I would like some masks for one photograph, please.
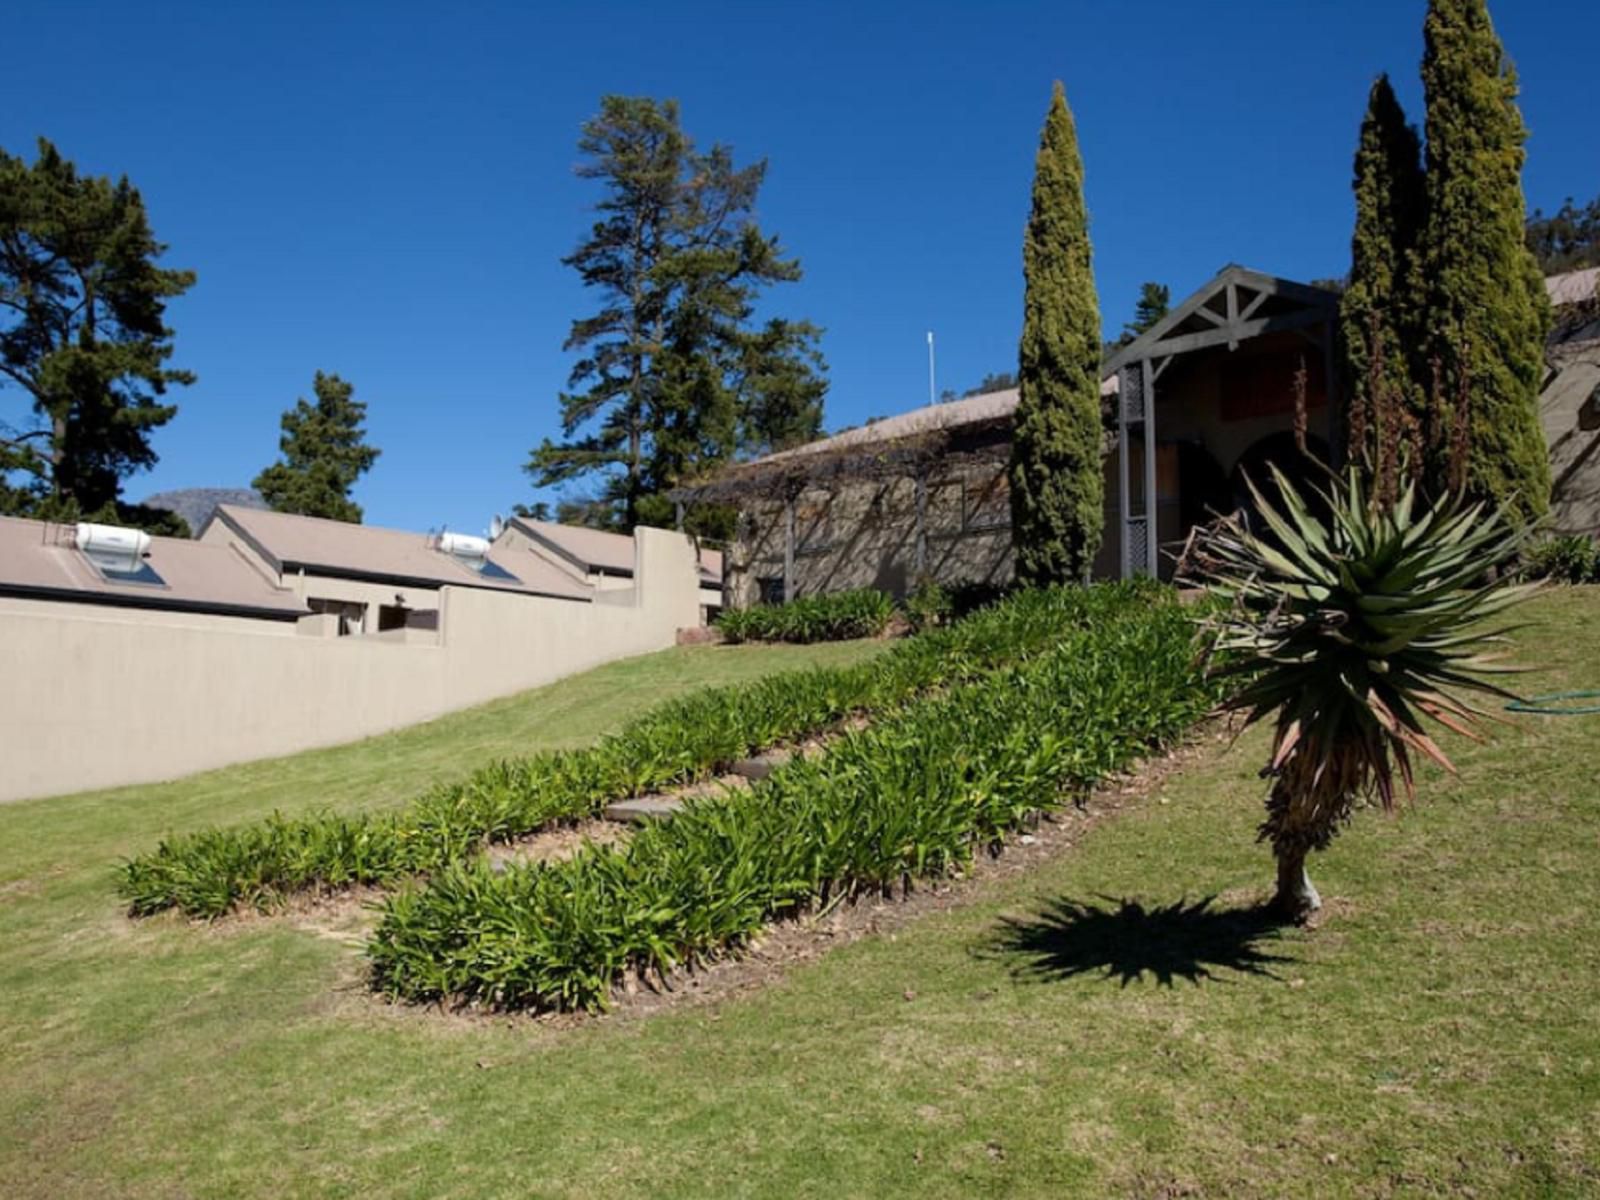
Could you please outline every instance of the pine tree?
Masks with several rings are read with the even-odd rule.
[[[1426,212],[1420,257],[1423,344],[1430,368],[1428,420],[1429,478],[1436,489],[1463,485],[1471,496],[1500,502],[1514,496],[1517,515],[1530,521],[1547,511],[1551,479],[1537,405],[1545,342],[1551,318],[1541,274],[1525,243],[1525,205],[1520,181],[1526,131],[1515,101],[1518,81],[1491,24],[1484,0],[1430,0],[1424,28],[1425,46],[1422,73],[1426,102]]]
[[[363,509],[349,497],[355,482],[372,467],[381,452],[365,443],[364,421],[367,404],[353,400],[353,386],[336,375],[316,372],[314,379],[314,404],[301,397],[281,418],[280,460],[263,470],[251,483],[274,511],[361,523]]]
[[[547,440],[532,453],[527,468],[537,487],[598,480],[598,495],[574,502],[598,524],[619,529],[669,520],[672,507],[664,493],[732,456],[743,429],[758,426],[764,418],[749,415],[769,402],[758,390],[780,375],[801,392],[825,389],[811,325],[785,321],[761,330],[750,327],[757,296],[767,285],[799,279],[800,265],[760,230],[753,215],[766,164],[738,167],[724,145],[701,152],[682,129],[676,103],[608,95],[580,137],[580,176],[603,183],[600,216],[586,240],[563,261],[602,296],[600,311],[574,322],[565,348],[581,352],[561,401],[563,442]]]
[[[1527,221],[1526,241],[1544,273],[1552,275],[1600,265],[1600,196],[1580,209],[1569,196],[1558,211],[1547,216],[1537,208]]]
[[[1081,160],[1072,116],[1058,81],[1041,137],[1024,248],[1024,323],[1019,356],[1019,399],[1009,472],[1017,578],[1032,585],[1081,581],[1087,577],[1101,542],[1103,521],[1102,426],[1099,386],[1100,317],[1093,275]]]
[[[12,512],[55,520],[95,519],[144,524],[163,532],[177,531],[169,516],[120,504],[121,481],[157,462],[149,435],[174,417],[177,407],[161,401],[170,386],[192,384],[194,375],[165,365],[173,351],[171,330],[164,325],[165,303],[194,285],[194,272],[161,268],[155,262],[167,248],[153,236],[141,195],[126,179],[81,176],[48,140],[41,139],[33,166],[0,150],[0,382],[18,386],[30,396],[34,427],[20,431],[0,426],[0,505]]]
[[[1152,328],[1166,316],[1170,306],[1170,287],[1149,280],[1142,285],[1133,320],[1125,325],[1124,337],[1130,341]]]
[[[1342,433],[1347,455],[1386,478],[1402,453],[1410,453],[1423,421],[1415,262],[1423,215],[1424,189],[1420,141],[1415,128],[1408,123],[1386,75],[1380,75],[1371,88],[1354,163],[1355,222],[1350,273],[1340,301],[1340,345],[1347,403]]]
[[[821,331],[809,322],[774,318],[745,336],[738,389],[743,399],[738,437],[740,452],[754,456],[783,450],[814,440],[821,435],[824,399],[827,391],[826,365],[817,346]]]

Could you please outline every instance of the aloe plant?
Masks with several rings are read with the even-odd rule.
[[[1275,724],[1265,776],[1273,780],[1259,837],[1271,843],[1279,867],[1275,905],[1291,919],[1303,920],[1321,904],[1305,868],[1308,852],[1325,849],[1361,800],[1374,796],[1389,811],[1399,791],[1414,795],[1416,754],[1454,773],[1455,767],[1430,734],[1426,721],[1477,741],[1487,710],[1483,697],[1514,697],[1496,678],[1517,668],[1502,663],[1497,649],[1510,631],[1490,619],[1525,597],[1531,587],[1509,585],[1500,569],[1514,559],[1527,533],[1500,511],[1448,497],[1427,505],[1409,485],[1390,506],[1371,494],[1354,466],[1318,493],[1320,512],[1275,468],[1276,503],[1251,486],[1256,511],[1220,520],[1200,541],[1205,584],[1229,602],[1215,619],[1218,672],[1241,680],[1224,707],[1246,713],[1246,725],[1271,718]]]

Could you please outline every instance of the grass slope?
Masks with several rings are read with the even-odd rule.
[[[134,925],[121,917],[105,855],[123,849],[138,821],[113,805],[66,805],[77,835],[53,836],[46,804],[0,809],[0,846],[14,881],[0,893],[0,1193],[8,1196],[995,1195],[1592,1196],[1600,1187],[1600,718],[1524,718],[1485,746],[1459,748],[1460,780],[1428,775],[1424,802],[1393,820],[1365,812],[1313,870],[1331,910],[1319,931],[1265,934],[1244,910],[1271,882],[1267,852],[1251,843],[1260,810],[1259,735],[1168,780],[1160,797],[1099,826],[1072,851],[1029,875],[986,882],[969,905],[840,949],[761,994],[641,1020],[609,1020],[562,1032],[523,1020],[465,1021],[371,1005],[352,948],[281,918],[200,927],[165,918]],[[1531,678],[1532,688],[1600,686],[1600,591],[1566,589],[1535,602],[1520,657],[1558,665]],[[145,821],[246,818],[285,800],[213,784],[201,803],[179,783],[171,800],[144,788]],[[441,745],[396,772],[380,752],[384,786],[341,783],[336,803],[384,801],[407,775],[468,767]],[[625,716],[597,693],[575,727]],[[297,793],[318,789],[319,773],[296,759]]]

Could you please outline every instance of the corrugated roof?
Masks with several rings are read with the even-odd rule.
[[[439,586],[465,586],[583,600],[592,599],[592,590],[532,553],[516,554],[502,547],[492,547],[488,559],[515,577],[515,581],[481,575],[430,545],[429,535],[311,517],[221,505],[214,520],[222,520],[282,572],[300,570],[328,576]]]
[[[1600,284],[1600,267],[1593,267],[1547,277],[1545,283],[1551,303],[1558,306],[1585,302],[1597,298],[1597,288]]]
[[[162,583],[116,583],[104,577],[73,544],[71,526],[0,516],[0,592],[136,607],[252,615],[290,620],[306,614],[307,607],[290,592],[275,586],[233,548],[174,538],[154,537],[146,561]]]

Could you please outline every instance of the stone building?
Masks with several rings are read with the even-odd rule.
[[[1547,279],[1556,319],[1547,356],[1547,374],[1541,393],[1541,420],[1551,458],[1552,476],[1551,530],[1558,534],[1600,535],[1600,289],[1600,268],[1590,268]]]
[[[1104,542],[1094,570],[1101,579],[1152,573],[1168,579],[1191,531],[1211,514],[1247,505],[1246,478],[1262,481],[1270,462],[1292,477],[1304,477],[1314,465],[1299,446],[1324,463],[1339,459],[1333,415],[1340,391],[1334,362],[1337,293],[1231,265],[1175,307],[1160,323],[1106,359],[1102,387],[1106,433]],[[725,567],[726,601],[734,606],[870,585],[901,596],[923,581],[1003,583],[1012,573],[1009,495],[1005,472],[1017,395],[1014,388],[921,408],[733,468],[678,495],[680,501],[710,500],[738,505],[741,521]],[[1553,466],[1552,528],[1557,532],[1600,535],[1600,302],[1595,297],[1600,270],[1588,269],[1546,281],[1557,316],[1540,410]],[[1302,397],[1305,424],[1298,437],[1293,426]]]
[[[1102,386],[1106,425],[1106,535],[1094,574],[1106,578],[1153,572],[1167,578],[1190,530],[1211,511],[1235,507],[1244,496],[1243,475],[1256,477],[1269,460],[1293,474],[1305,469],[1293,432],[1298,375],[1306,402],[1308,449],[1326,460],[1331,451],[1329,387],[1338,299],[1334,293],[1231,265],[1172,310],[1164,320],[1107,359]],[[734,606],[870,585],[901,596],[922,581],[1001,583],[1012,576],[1010,498],[1005,472],[1018,393],[1011,389],[926,407],[730,469],[678,498],[735,503],[742,516],[725,567],[727,601]]]

